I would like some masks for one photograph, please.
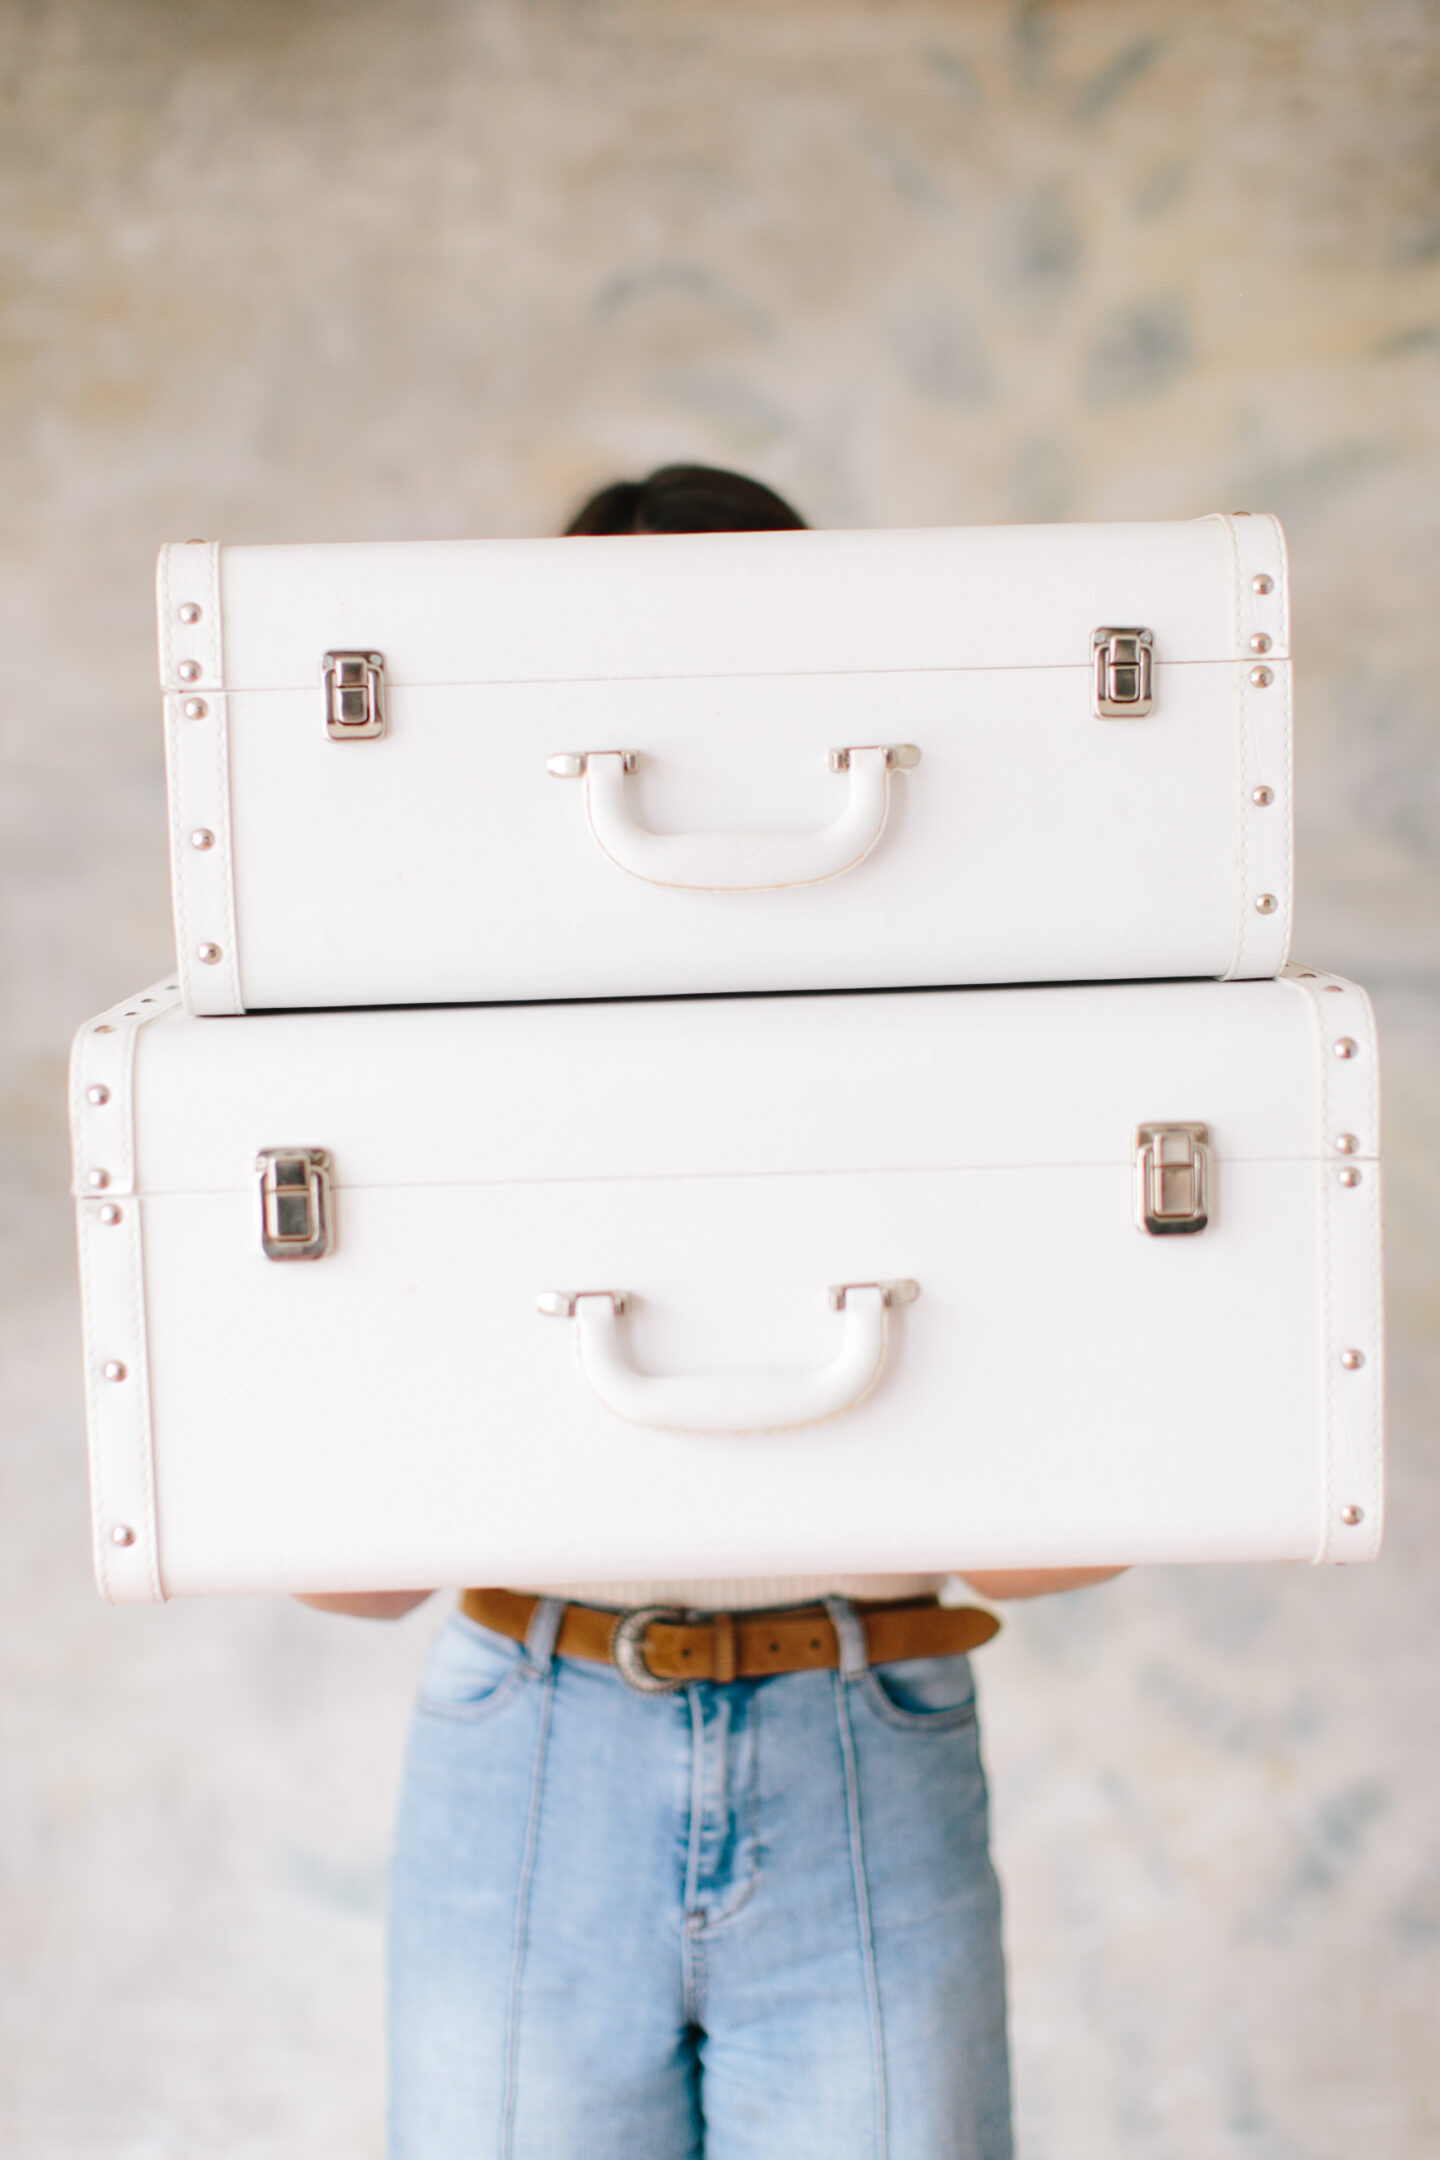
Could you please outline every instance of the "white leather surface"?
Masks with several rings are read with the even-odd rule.
[[[1362,992],[1294,969],[1281,981],[281,1016],[223,1023],[133,1001],[108,1022],[134,1034],[135,1177],[143,1234],[144,1319],[120,1281],[87,1282],[87,1365],[144,1339],[151,1415],[115,1427],[91,1386],[97,1493],[142,1490],[152,1454],[159,1578],[166,1590],[402,1587],[428,1583],[894,1571],[1151,1559],[1371,1557],[1379,1540],[1381,1380],[1377,1051]],[[619,1288],[634,1295],[616,1343],[639,1376],[814,1374],[836,1355],[824,1285],[906,1276],[921,1282],[920,1299],[891,1316],[884,1370],[856,1408],[794,1432],[685,1434],[642,1429],[607,1410],[577,1367],[571,1324],[539,1315],[542,1291]],[[1153,1119],[1208,1122],[1215,1150],[1212,1224],[1196,1237],[1149,1238],[1131,1220],[1132,1130]],[[315,1264],[274,1265],[260,1257],[252,1160],[258,1146],[330,1147],[337,1175],[335,1252]],[[108,1112],[82,1104],[95,1046],[124,1078],[115,1038],[83,1030],[75,1063],[77,1191],[102,1153],[124,1161]],[[136,1552],[110,1596],[155,1594]]]
[[[1271,975],[1285,962],[1290,922],[1290,666],[1283,538],[1273,518],[1213,518],[1169,524],[318,547],[166,549],[159,574],[179,944],[191,1010],[1182,975]],[[620,785],[633,827],[706,845],[737,831],[801,852],[837,816],[829,750],[913,741],[923,762],[891,777],[885,833],[852,869],[770,891],[676,890],[627,873],[598,843],[585,809],[588,784],[551,778],[551,755],[634,750],[639,770]],[[1091,713],[1091,631],[1133,623],[1155,632],[1155,712],[1146,720],[1096,720]],[[321,654],[348,645],[385,654],[387,732],[375,740],[331,742],[322,725]],[[206,692],[206,716],[180,719],[185,691]],[[196,827],[216,832],[213,849],[190,846]],[[217,964],[195,962],[201,943],[222,948]],[[224,621],[203,637],[217,593]]]

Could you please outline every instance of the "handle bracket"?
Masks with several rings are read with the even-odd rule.
[[[864,1282],[854,1282],[831,1285],[826,1293],[831,1311],[846,1310],[848,1293],[869,1289],[878,1291],[883,1305],[887,1308],[911,1303],[919,1296],[920,1286],[914,1279],[884,1279]]]
[[[616,1315],[623,1315],[630,1306],[631,1296],[626,1291],[606,1290],[556,1291],[542,1293],[537,1299],[537,1308],[543,1316],[551,1317],[574,1318],[578,1299],[588,1297],[603,1297],[609,1300]]]

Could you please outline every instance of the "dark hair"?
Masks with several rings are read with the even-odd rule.
[[[643,481],[616,481],[588,498],[566,529],[567,536],[602,536],[722,531],[805,530],[805,522],[781,497],[764,484],[734,472],[705,466],[676,464],[659,468]]]

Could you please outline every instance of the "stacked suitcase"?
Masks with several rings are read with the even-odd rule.
[[[80,1030],[71,1075],[97,1579],[111,1600],[240,1589],[365,1590],[453,1583],[839,1574],[1230,1558],[1370,1559],[1380,1539],[1382,1388],[1377,1046],[1364,993],[1287,959],[1291,905],[1290,670],[1284,542],[1274,519],[1235,515],[1180,524],[267,548],[167,547],[158,575],[178,972]]]

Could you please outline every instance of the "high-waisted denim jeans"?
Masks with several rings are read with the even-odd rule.
[[[985,1791],[968,1660],[956,1656],[865,1668],[863,1638],[850,1606],[832,1600],[847,1669],[693,1686],[673,1695],[641,1697],[610,1667],[552,1655],[559,1606],[542,1602],[523,1647],[456,1615],[437,1639],[422,1682],[400,1809],[391,1923],[392,2160],[941,2160],[1005,2160],[1011,2151],[998,1888],[987,1855]]]

